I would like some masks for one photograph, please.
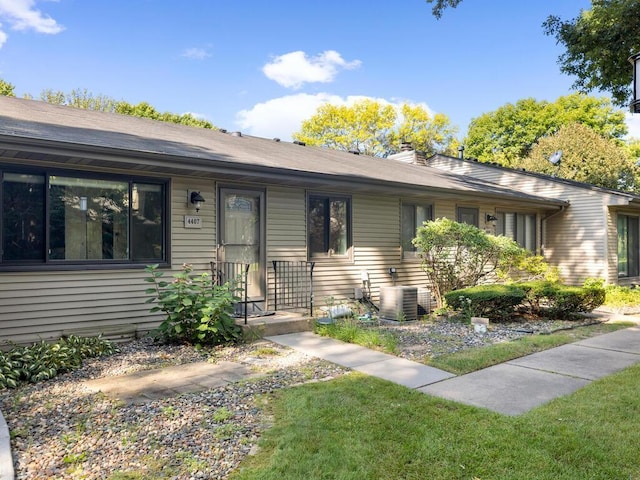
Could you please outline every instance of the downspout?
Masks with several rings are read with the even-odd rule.
[[[548,220],[553,217],[562,213],[566,210],[567,206],[566,205],[562,205],[558,210],[554,212],[547,215],[541,219],[541,240],[545,241],[544,240],[545,228],[547,220]],[[544,242],[541,246],[541,252],[543,257],[544,257],[545,249],[545,245]]]

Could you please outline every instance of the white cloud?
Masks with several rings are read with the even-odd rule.
[[[264,74],[270,79],[285,87],[297,89],[306,83],[329,83],[334,79],[340,69],[356,69],[362,64],[358,59],[350,62],[345,61],[339,53],[333,50],[329,50],[309,58],[304,51],[295,51],[276,57],[262,68]]]
[[[181,56],[190,59],[201,60],[211,56],[211,55],[206,49],[200,48],[189,48],[184,50]]]
[[[345,98],[327,93],[309,94],[301,93],[272,99],[255,105],[250,109],[240,111],[236,116],[236,123],[243,133],[265,138],[279,138],[284,141],[291,141],[293,133],[299,131],[303,121],[312,117],[320,106],[326,103],[337,105],[352,105],[357,102],[366,99],[371,99],[381,103],[394,105],[398,110],[403,103],[412,103],[407,101],[389,101],[385,99],[360,96],[349,96]],[[421,104],[424,108],[428,108],[425,104]]]
[[[39,33],[54,34],[59,33],[65,29],[49,16],[44,14],[35,8],[35,0],[0,0],[0,18],[4,21],[9,24],[11,29],[21,31],[28,30],[32,30]],[[0,24],[0,47],[7,41],[7,35],[2,29],[3,24]]]

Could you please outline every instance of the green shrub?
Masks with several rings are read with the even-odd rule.
[[[99,337],[85,337],[69,336],[61,339],[55,343],[48,343],[44,341],[27,346],[17,346],[5,352],[0,351],[0,389],[9,388],[16,388],[20,383],[29,382],[34,383],[50,379],[62,373],[79,368],[82,364],[83,359],[116,353],[119,349],[110,342]]]
[[[590,312],[605,302],[605,291],[602,281],[590,279],[585,282],[584,287],[569,286],[556,282],[538,280],[540,281],[521,282],[516,284],[526,292],[524,304],[529,312],[535,315],[545,315],[557,318],[568,318],[579,312]]]
[[[609,307],[618,309],[622,309],[640,306],[640,288],[632,288],[627,286],[609,285],[605,288],[605,300],[604,304]]]
[[[521,304],[525,297],[525,292],[520,288],[514,285],[500,284],[493,284],[489,285],[483,285],[452,291],[445,294],[447,305],[454,309],[459,311],[468,319],[472,317],[485,317],[495,321],[504,321],[513,315],[516,306]]]
[[[214,345],[240,341],[243,330],[236,323],[233,317],[235,303],[239,300],[234,293],[238,290],[234,284],[228,282],[221,286],[214,284],[209,274],[191,275],[191,265],[183,265],[183,272],[173,275],[173,281],[169,282],[162,280],[163,272],[157,271],[158,265],[150,265],[144,270],[151,275],[144,280],[153,283],[153,287],[147,289],[145,293],[153,295],[146,303],[157,302],[150,312],[163,311],[167,316],[158,329],[158,334],[165,342],[190,343],[197,346]]]

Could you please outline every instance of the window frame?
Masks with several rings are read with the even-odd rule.
[[[316,192],[307,192],[306,199],[306,234],[307,256],[308,260],[313,261],[351,261],[353,249],[353,230],[352,207],[352,196],[348,195]],[[329,247],[325,253],[311,251],[311,229],[310,222],[311,218],[310,214],[311,202],[314,199],[321,199],[325,202],[325,206],[334,201],[346,201],[346,222],[347,226],[346,239],[346,244],[345,254],[335,254]],[[330,231],[326,230],[330,221],[330,216],[326,216],[323,227],[323,243],[331,244]]]
[[[539,250],[539,231],[538,214],[534,212],[498,210],[496,214],[498,218],[495,231],[496,235],[502,235],[515,241],[523,248],[535,253]],[[524,245],[518,240],[520,232],[519,229],[519,219],[522,218],[524,223],[525,229],[527,224],[527,217],[533,217],[533,224],[534,226],[532,239],[534,248],[529,250],[526,246],[527,240],[527,231],[524,232]],[[513,220],[514,224],[513,231],[513,236],[507,236],[506,233],[499,231],[499,227],[502,222],[503,228],[506,224],[505,219],[507,215],[514,215]]]
[[[479,208],[475,207],[463,206],[457,206],[456,211],[456,221],[459,223],[468,223],[462,221],[463,214],[470,214],[474,215],[475,219],[475,223],[469,224],[479,228],[480,217]]]
[[[637,278],[640,274],[640,216],[636,215],[631,215],[623,213],[617,213],[616,226],[617,248],[616,254],[617,268],[617,277],[626,279],[631,278]],[[621,260],[620,243],[620,220],[625,220],[625,227],[624,232],[625,236],[624,240],[626,263],[625,273],[620,271]],[[631,239],[632,227],[633,223],[633,233],[634,237]],[[630,265],[631,261],[634,264]]]
[[[433,203],[410,201],[402,201],[400,207],[400,245],[403,260],[414,260],[419,259],[419,251],[415,246],[410,250],[405,249],[404,244],[404,224],[403,226],[404,218],[404,207],[413,207],[413,227],[414,233],[413,238],[415,238],[418,229],[422,224],[418,225],[417,216],[417,208],[420,207],[424,208],[428,213],[426,221],[432,221],[434,218],[434,208]]]
[[[0,271],[78,270],[127,269],[131,268],[140,269],[151,263],[165,267],[170,266],[171,250],[170,240],[171,216],[170,206],[171,188],[171,179],[164,177],[155,177],[97,172],[45,167],[28,167],[9,164],[1,164],[0,169]],[[120,181],[128,184],[128,193],[131,200],[134,184],[146,184],[157,185],[161,186],[162,202],[162,258],[137,260],[132,259],[133,249],[133,224],[132,211],[129,207],[127,222],[127,259],[51,259],[51,181],[53,176],[92,180]],[[44,260],[4,260],[3,244],[4,226],[3,183],[4,173],[11,173],[44,176],[44,203],[43,207],[44,215]]]

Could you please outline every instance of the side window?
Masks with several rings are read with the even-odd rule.
[[[457,222],[469,224],[478,227],[479,225],[479,211],[477,208],[463,207],[457,207]]]
[[[407,204],[403,203],[401,209],[401,242],[403,258],[415,258],[417,253],[412,241],[415,237],[417,228],[421,226],[425,221],[432,220],[432,205]]]
[[[527,213],[505,212],[498,212],[497,217],[496,230],[496,234],[505,236],[514,240],[522,247],[534,252],[536,252],[537,226],[536,214]]]
[[[619,214],[617,218],[618,254],[618,277],[635,277],[640,275],[640,218],[635,216],[631,216]]]
[[[310,257],[346,257],[351,247],[351,201],[349,197],[319,195],[309,195],[308,202],[307,228],[308,236],[308,249]]]
[[[23,171],[5,171],[0,178],[0,244],[1,248],[0,265],[22,265],[30,263],[53,264],[69,263],[98,264],[166,261],[168,230],[166,197],[168,181],[143,181],[122,176],[103,176],[68,173],[62,174]]]

